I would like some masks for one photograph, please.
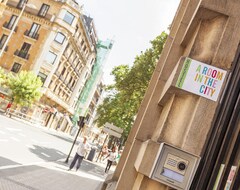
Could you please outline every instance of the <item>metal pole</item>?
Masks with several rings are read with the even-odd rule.
[[[22,15],[27,4],[25,2],[23,6],[23,7],[20,13],[13,26],[11,30],[9,35],[8,35],[7,39],[4,44],[0,52],[0,57],[1,57],[8,43],[8,42],[10,39],[19,21]]]
[[[69,158],[71,154],[73,148],[76,142],[78,136],[80,132],[84,125],[84,119],[86,118],[81,116],[79,120],[79,124],[80,123],[78,131],[73,142],[72,146],[68,155],[65,161],[65,163],[68,163]]]
[[[102,152],[103,147],[104,146],[107,140],[108,136],[109,135],[106,135],[103,145],[101,148],[101,149],[98,155],[96,162],[97,162]]]

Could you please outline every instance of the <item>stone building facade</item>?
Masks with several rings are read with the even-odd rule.
[[[157,154],[158,149],[153,149],[154,145],[164,142],[190,153],[201,157],[201,161],[193,180],[190,189],[196,190],[217,189],[224,189],[227,185],[232,189],[238,189],[240,184],[239,179],[239,163],[240,157],[239,142],[239,112],[240,108],[239,103],[240,67],[239,57],[240,57],[239,43],[240,37],[240,14],[239,10],[240,6],[240,2],[233,0],[182,0],[172,23],[170,33],[159,61],[154,72],[149,86],[139,110],[138,114],[129,136],[123,153],[120,161],[112,178],[111,185],[115,184],[114,190],[161,190],[174,189],[164,184],[149,177],[146,173],[152,169],[154,165],[154,158]],[[224,80],[221,91],[216,102],[211,100],[175,87],[182,65],[182,58],[187,57],[221,69],[227,71],[226,79]],[[151,145],[144,149],[142,148],[145,143]],[[139,164],[139,157],[143,158]]]
[[[12,29],[26,2],[28,6],[26,6],[9,41],[5,50],[0,59],[0,65],[8,72],[18,73],[22,70],[32,71],[40,77],[43,83],[43,96],[40,101],[40,107],[33,110],[36,117],[43,109],[53,107],[62,113],[66,112],[70,115],[74,114],[77,101],[85,84],[90,77],[95,63],[97,54],[96,47],[98,40],[93,19],[82,14],[82,7],[76,1],[70,0],[63,0],[59,1],[51,0],[9,0],[5,0],[0,9],[2,13],[0,20],[0,50],[10,34]]]

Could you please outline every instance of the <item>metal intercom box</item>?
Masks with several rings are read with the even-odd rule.
[[[169,186],[179,190],[188,190],[191,184],[192,180],[194,176],[200,160],[200,157],[187,152],[172,146],[165,143],[161,143],[158,156],[155,161],[155,163],[150,177],[153,179],[158,181]]]

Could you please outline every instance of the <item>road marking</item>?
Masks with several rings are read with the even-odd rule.
[[[21,141],[20,140],[14,137],[10,137],[11,139],[17,142]]]
[[[5,132],[1,131],[0,132],[2,134],[7,134]]]
[[[41,154],[49,158],[52,157],[46,154],[41,152]]]
[[[39,145],[41,144],[42,145],[47,145],[53,143],[51,142],[46,142],[38,141],[34,139],[31,139],[32,142]]]
[[[59,151],[56,152],[61,155],[65,155],[65,154]]]
[[[35,149],[35,147],[31,145],[24,145],[27,147],[33,149]]]
[[[7,130],[12,131],[23,131],[21,129],[15,128],[6,128]]]

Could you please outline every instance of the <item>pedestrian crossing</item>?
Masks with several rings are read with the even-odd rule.
[[[2,146],[3,151],[5,146],[6,148],[6,145],[10,146],[11,143],[14,146],[22,146],[27,148],[27,150],[36,150],[36,149],[35,145],[39,146],[43,146],[51,144],[51,142],[47,141],[43,141],[39,139],[34,139],[30,137],[30,134],[32,133],[24,134],[25,131],[23,129],[19,128],[9,127],[5,127],[1,126],[0,135],[0,146]],[[46,153],[40,152],[38,153],[47,158],[48,158],[52,157]]]
[[[28,135],[24,134],[22,129],[6,127],[1,130],[0,131],[0,142],[20,142],[25,141],[29,139],[31,139],[31,143],[32,142],[39,145],[46,145],[52,143],[48,141],[49,142],[45,141],[45,142],[41,140],[32,139],[30,138],[26,138],[27,136]]]

